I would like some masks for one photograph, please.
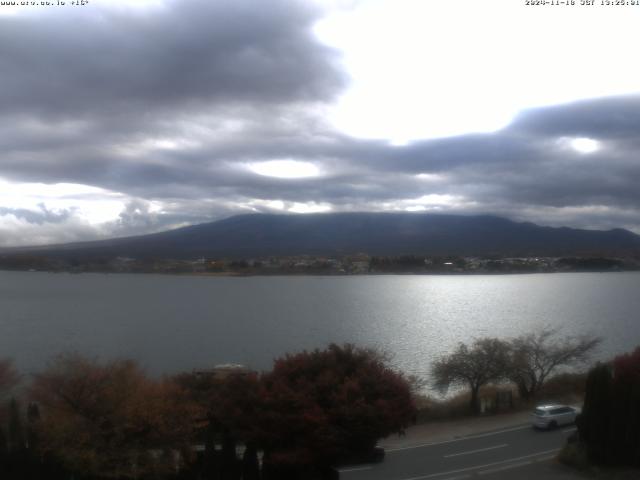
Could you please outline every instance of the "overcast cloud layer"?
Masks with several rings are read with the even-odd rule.
[[[0,246],[50,243],[146,233],[248,212],[288,212],[389,210],[495,214],[542,224],[594,228],[626,227],[640,233],[640,158],[640,96],[601,98],[521,112],[510,125],[497,132],[421,141],[394,147],[387,142],[350,138],[326,122],[325,111],[346,89],[350,81],[342,66],[339,52],[320,43],[312,32],[313,25],[326,13],[314,3],[285,0],[180,0],[136,10],[102,7],[39,11],[26,15],[0,15]],[[282,178],[266,175],[260,164],[275,161],[266,168],[303,168],[300,178]],[[373,97],[370,115],[377,115]]]

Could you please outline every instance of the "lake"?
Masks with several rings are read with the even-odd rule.
[[[127,357],[138,359],[149,372],[156,374],[210,367],[220,363],[241,363],[259,370],[269,369],[273,359],[286,353],[326,346],[329,342],[347,342],[384,349],[393,354],[393,364],[408,373],[427,376],[431,361],[463,341],[482,336],[508,337],[540,330],[544,325],[561,327],[564,334],[596,334],[605,339],[597,357],[602,358],[632,349],[640,343],[640,272],[446,276],[398,275],[317,277],[211,277],[132,274],[79,274],[27,272],[0,272],[0,357],[11,357],[25,374],[41,368],[55,353],[74,351],[104,358]]]

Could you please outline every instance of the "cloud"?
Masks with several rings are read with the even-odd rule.
[[[0,179],[0,236],[3,245],[70,241],[147,233],[247,212],[292,212],[385,210],[490,213],[547,224],[595,228],[627,227],[640,232],[639,161],[640,96],[610,97],[521,111],[510,124],[497,132],[418,141],[402,146],[350,137],[328,124],[327,111],[348,83],[337,52],[318,42],[312,28],[324,12],[314,3],[282,0],[186,1],[159,2],[152,8],[131,10],[104,7],[66,12],[0,16],[0,57],[5,85],[0,91]],[[592,139],[599,147],[588,153],[572,147],[575,139]],[[304,166],[298,175],[283,175],[276,167]],[[268,166],[263,172],[249,166]]]
[[[45,204],[41,203],[36,211],[27,209],[13,209],[5,207],[0,207],[0,218],[5,217],[11,217],[15,221],[20,221],[38,225],[62,223],[68,220],[73,214],[73,210],[50,211]]]
[[[141,118],[151,113],[173,115],[172,108],[182,110],[199,109],[203,102],[217,107],[249,102],[257,106],[286,102],[314,101],[331,97],[344,79],[334,66],[335,53],[314,40],[309,26],[321,13],[309,3],[301,1],[270,0],[258,3],[246,0],[207,1],[203,0],[171,0],[159,8],[142,11],[79,8],[61,15],[57,13],[0,18],[0,56],[3,60],[3,68],[10,72],[0,96],[0,107],[5,112],[34,112],[52,119],[72,114],[76,116],[106,115],[116,120],[123,114],[138,112]]]
[[[633,131],[637,132],[640,127],[640,95],[627,95],[618,97],[595,99],[522,112],[515,120],[510,129],[538,135],[585,137],[597,138],[605,140],[628,139]]]
[[[41,214],[21,210],[13,211],[3,208],[0,212],[0,247],[20,245],[38,245],[99,239],[104,237],[96,227],[81,219],[69,212],[59,215],[52,215],[44,210]]]

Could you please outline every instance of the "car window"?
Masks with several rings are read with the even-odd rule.
[[[535,414],[539,416],[543,416],[547,414],[548,413],[544,410],[539,408],[536,408],[534,411]]]

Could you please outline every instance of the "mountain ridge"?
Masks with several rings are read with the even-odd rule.
[[[182,258],[209,257],[245,258],[250,257],[305,255],[346,255],[358,253],[373,255],[477,255],[524,256],[632,253],[640,253],[640,236],[630,231],[619,228],[608,230],[595,230],[542,226],[529,222],[518,222],[492,215],[463,215],[393,212],[343,212],[310,214],[242,214],[219,220],[146,235],[55,245],[13,248],[4,250],[59,257],[79,256],[84,257]]]

